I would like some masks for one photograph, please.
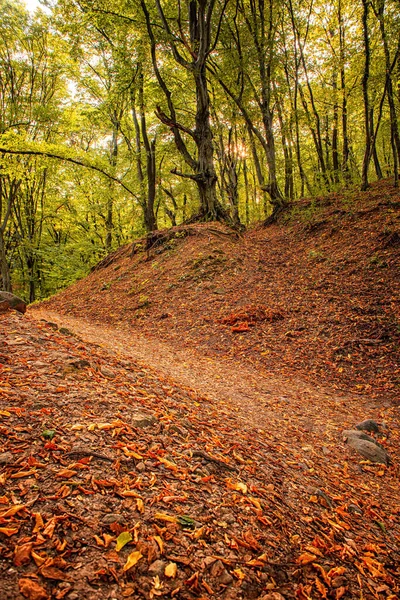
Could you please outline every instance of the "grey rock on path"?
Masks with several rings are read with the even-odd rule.
[[[0,291],[0,314],[6,312],[10,309],[13,309],[23,314],[26,312],[26,305],[25,301],[20,298],[9,292],[4,291]]]
[[[390,464],[390,458],[387,452],[370,437],[357,431],[349,430],[343,432],[344,438],[348,445],[355,450],[365,458],[375,463],[383,464],[387,466]],[[363,439],[367,437],[370,439]]]

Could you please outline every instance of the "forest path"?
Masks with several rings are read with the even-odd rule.
[[[96,324],[87,319],[73,317],[38,308],[29,309],[29,315],[38,320],[43,319],[68,329],[86,342],[96,344],[112,354],[130,358],[144,367],[148,367],[172,379],[176,383],[195,390],[199,395],[208,397],[224,405],[224,409],[233,412],[246,429],[268,430],[276,438],[285,439],[289,430],[298,432],[297,439],[301,445],[303,436],[320,436],[322,444],[326,435],[340,438],[341,431],[366,418],[378,418],[383,403],[360,396],[349,395],[332,389],[316,387],[296,377],[288,379],[234,359],[203,356],[184,339],[180,347],[155,339],[146,337],[137,331],[133,333],[125,329]]]

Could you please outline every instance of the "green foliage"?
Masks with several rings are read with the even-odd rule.
[[[198,212],[197,186],[181,152],[175,147],[178,131],[191,155],[196,156],[199,131],[194,132],[193,124],[198,124],[198,91],[194,83],[197,51],[195,34],[186,30],[189,20],[186,3],[161,2],[170,30],[164,26],[154,2],[139,3],[59,0],[50,15],[39,11],[32,16],[18,0],[0,0],[0,287],[14,285],[15,291],[30,301],[49,295],[83,276],[109,252],[149,230],[150,177],[149,158],[155,162],[153,217],[160,229],[187,220]],[[342,0],[327,2],[303,0],[285,5],[275,2],[217,2],[211,29],[212,50],[206,62],[218,199],[234,224],[257,222],[270,214],[274,199],[270,187],[274,178],[286,201],[345,188],[343,207],[351,211],[353,186],[360,184],[365,148],[365,122],[362,81],[365,56],[361,6]],[[372,48],[368,92],[376,131],[374,164],[377,177],[379,164],[384,176],[393,176],[396,164],[394,132],[399,130],[400,99],[398,93],[400,25],[396,0],[373,0],[367,25]],[[314,199],[306,208],[294,204],[289,219],[301,220],[310,227],[318,221],[319,205]],[[148,8],[156,37],[156,74],[151,54],[151,44],[142,6]],[[215,256],[212,263],[193,265],[194,270],[220,267]],[[165,249],[180,251],[172,237]],[[380,267],[379,258],[370,257],[370,268]],[[392,85],[394,113],[389,106],[390,81]],[[171,116],[172,124],[155,114]],[[394,66],[388,75],[387,61]]]

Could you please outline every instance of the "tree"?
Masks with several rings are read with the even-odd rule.
[[[216,190],[217,176],[215,170],[213,136],[210,121],[210,99],[207,78],[207,67],[211,54],[217,45],[227,0],[223,4],[217,16],[217,5],[215,0],[190,0],[187,5],[187,20],[183,19],[180,1],[176,9],[170,4],[165,12],[160,0],[155,0],[158,16],[158,24],[157,33],[160,29],[163,34],[162,42],[171,50],[176,65],[188,73],[194,83],[195,93],[195,111],[194,126],[187,126],[178,120],[177,111],[169,88],[165,78],[162,74],[157,61],[157,41],[154,26],[145,0],[140,0],[150,41],[153,66],[158,82],[165,95],[168,108],[168,113],[159,108],[156,113],[162,122],[169,127],[174,136],[177,148],[192,173],[173,172],[181,177],[194,181],[198,190],[200,201],[200,210],[197,218],[204,220],[225,219],[226,214],[217,198]],[[194,142],[196,149],[195,156],[183,136]],[[176,23],[176,27],[173,31],[170,23]]]

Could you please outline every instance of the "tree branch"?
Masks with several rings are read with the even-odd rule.
[[[70,157],[66,157],[50,152],[38,150],[12,150],[4,147],[0,147],[0,153],[16,155],[37,156],[41,156],[49,158],[63,161],[67,162],[93,170],[100,173],[109,179],[117,183],[123,187],[129,194],[135,197],[137,197],[132,190],[118,178],[111,175],[105,171],[101,168],[94,165],[86,164],[82,161]]]

